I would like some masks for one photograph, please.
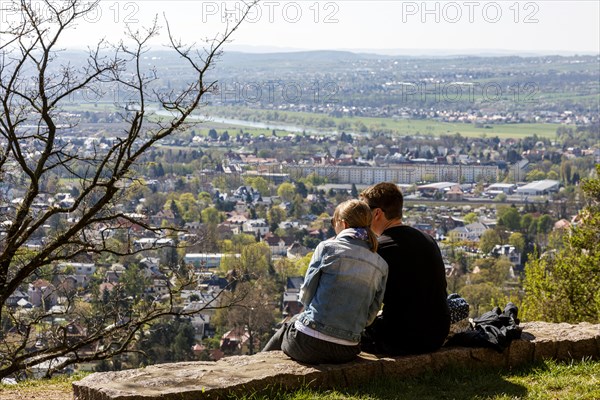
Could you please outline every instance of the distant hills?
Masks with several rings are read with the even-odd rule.
[[[441,57],[473,56],[494,57],[514,56],[527,57],[551,56],[596,55],[600,55],[600,49],[596,52],[577,52],[570,50],[539,50],[521,51],[506,49],[449,49],[445,48],[433,49],[403,48],[397,48],[393,49],[385,48],[362,48],[331,50],[311,50],[292,48],[239,45],[232,44],[227,46],[227,51],[256,54],[288,54],[292,53],[301,54],[339,52],[366,56],[367,57],[383,57],[388,56],[392,57],[403,56],[428,58]]]
[[[502,57],[547,57],[560,56],[564,57],[579,56],[596,56],[600,57],[600,53],[579,53],[566,51],[544,52],[517,52],[509,50],[470,49],[466,50],[432,49],[367,49],[345,50],[298,50],[277,48],[278,51],[269,51],[270,48],[265,48],[241,46],[230,46],[225,49],[221,62],[227,63],[250,62],[273,62],[277,63],[286,62],[312,62],[323,63],[353,60],[363,60],[405,58],[418,58],[429,59],[444,58],[487,57],[491,58]],[[167,50],[154,50],[146,53],[146,57],[157,58],[175,58],[174,52]],[[86,55],[85,50],[68,50],[62,54],[73,61]]]

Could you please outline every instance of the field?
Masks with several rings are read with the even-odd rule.
[[[324,114],[301,112],[256,110],[243,107],[238,108],[226,107],[210,107],[202,109],[202,115],[209,115],[209,119],[201,123],[195,130],[201,134],[206,134],[211,127],[221,131],[227,130],[231,133],[235,133],[242,129],[252,135],[271,135],[274,128],[277,135],[287,134],[285,126],[293,127],[297,130],[307,129],[308,133],[316,132],[324,135],[338,133],[342,131],[357,134],[364,134],[368,131],[382,131],[402,136],[427,135],[435,136],[460,134],[465,137],[498,137],[502,139],[512,138],[517,139],[535,135],[539,137],[554,138],[560,124],[542,123],[488,124],[483,125],[468,123],[452,123],[429,119],[418,120],[387,118],[359,117],[332,117]],[[65,109],[72,112],[116,112],[114,104],[100,103],[96,105],[88,103],[71,104]],[[242,121],[231,123],[227,123],[211,121],[210,117],[220,117],[252,121],[246,124]],[[364,125],[363,132],[358,128]],[[272,120],[274,115],[278,120]],[[262,127],[252,126],[256,124]]]

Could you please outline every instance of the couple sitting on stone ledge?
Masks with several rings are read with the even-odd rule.
[[[396,184],[380,183],[361,192],[359,200],[350,200],[340,204],[335,210],[332,223],[336,233],[335,238],[321,242],[317,247],[310,262],[301,291],[301,300],[305,310],[287,322],[278,330],[262,351],[281,350],[296,361],[311,364],[351,362],[361,351],[377,354],[394,355],[420,354],[434,351],[442,346],[449,332],[450,321],[444,263],[439,248],[433,238],[418,230],[402,224],[403,196]]]

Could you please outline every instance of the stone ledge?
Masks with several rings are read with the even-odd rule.
[[[435,371],[451,366],[487,366],[505,368],[533,362],[548,358],[561,360],[578,359],[585,357],[600,358],[600,325],[581,323],[576,325],[539,322],[522,323],[523,331],[522,339],[513,341],[508,349],[501,353],[485,348],[449,347],[430,354],[388,358],[362,353],[356,361],[347,364],[310,366],[297,363],[280,352],[261,353],[251,356],[238,356],[225,358],[216,362],[187,362],[155,365],[144,368],[114,372],[95,373],[73,384],[75,400],[192,400],[224,398],[235,393],[265,392],[297,389],[303,386],[330,388],[341,387],[386,376],[414,376],[426,371]]]

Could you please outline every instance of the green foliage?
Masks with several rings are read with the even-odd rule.
[[[292,260],[286,257],[282,257],[274,261],[274,267],[276,274],[277,272],[278,279],[281,284],[285,284],[288,277],[304,276],[306,269],[303,264],[300,260]]]
[[[187,361],[193,359],[192,347],[195,343],[194,334],[194,329],[189,320],[180,318],[165,318],[158,323],[153,324],[139,345],[140,349],[146,353],[147,357],[146,362],[151,364],[168,362]]]
[[[301,180],[302,181],[313,187],[315,187],[327,183],[327,178],[325,177],[319,176],[319,175],[315,173],[310,173],[306,178]]]
[[[143,294],[146,287],[150,285],[150,280],[145,276],[138,264],[130,264],[120,278],[120,283],[122,283],[126,293],[136,299],[140,298]]]
[[[267,275],[270,266],[271,258],[271,252],[269,246],[264,242],[256,243],[252,235],[243,235],[245,236],[236,235],[238,240],[241,239],[245,241],[243,245],[237,246],[234,243],[234,248],[240,252],[240,257],[226,257],[222,259],[220,267],[221,271],[225,273],[231,270],[235,270],[238,276],[243,275],[253,278]],[[251,237],[253,242],[249,242]]]
[[[545,214],[541,216],[540,217],[537,222],[537,232],[546,234],[550,232],[554,224],[554,222],[551,216]]]
[[[305,275],[309,265],[313,254],[313,252],[310,252],[303,257],[294,261],[295,264],[297,269],[298,273],[299,276],[303,276]]]
[[[291,215],[297,219],[298,219],[302,218],[305,214],[304,203],[303,198],[298,194],[296,194],[293,199],[290,209],[290,215]]]
[[[521,223],[521,217],[518,210],[513,206],[500,206],[497,208],[498,224],[505,227],[511,231],[516,231],[520,229]]]
[[[283,182],[278,188],[277,191],[277,195],[282,198],[283,201],[288,202],[292,201],[296,192],[295,186],[291,183],[287,182]]]
[[[258,176],[254,177],[245,177],[244,179],[245,183],[249,185],[263,196],[267,196],[269,193],[269,184],[267,180],[262,177]]]
[[[510,245],[514,246],[516,250],[520,253],[524,251],[526,243],[523,234],[522,234],[518,232],[514,232],[509,236],[509,240],[508,241]]]
[[[535,181],[542,180],[546,178],[546,173],[540,170],[536,169],[533,170],[527,173],[526,177],[526,181],[530,182]]]
[[[267,214],[267,218],[268,222],[272,225],[277,225],[286,219],[286,211],[282,208],[278,206],[273,206],[268,210]]]
[[[219,212],[216,208],[212,207],[209,207],[202,210],[201,214],[203,222],[209,224],[215,224],[215,225],[221,222],[221,218]]]
[[[504,193],[499,193],[494,199],[495,202],[503,203],[504,202],[507,200],[507,195]]]
[[[467,285],[461,289],[461,295],[466,299],[470,306],[470,312],[471,316],[478,316],[492,308],[494,304],[493,300],[502,296],[502,294],[500,290],[492,284],[488,282]]]
[[[523,305],[523,317],[531,320],[539,319],[551,322],[572,322],[586,321],[596,323],[600,321],[600,249],[598,245],[600,239],[600,181],[596,178],[585,181],[583,189],[589,204],[578,214],[578,224],[571,228],[570,234],[563,235],[563,247],[555,252],[549,252],[539,257],[532,257],[526,265],[524,287],[526,293]],[[600,164],[595,167],[600,173]]]
[[[478,221],[478,215],[472,211],[464,216],[464,223],[466,224],[470,224]]]
[[[496,230],[492,229],[487,229],[482,235],[479,242],[479,248],[484,254],[488,254],[493,249],[495,245],[502,244],[502,240],[500,236]]]

